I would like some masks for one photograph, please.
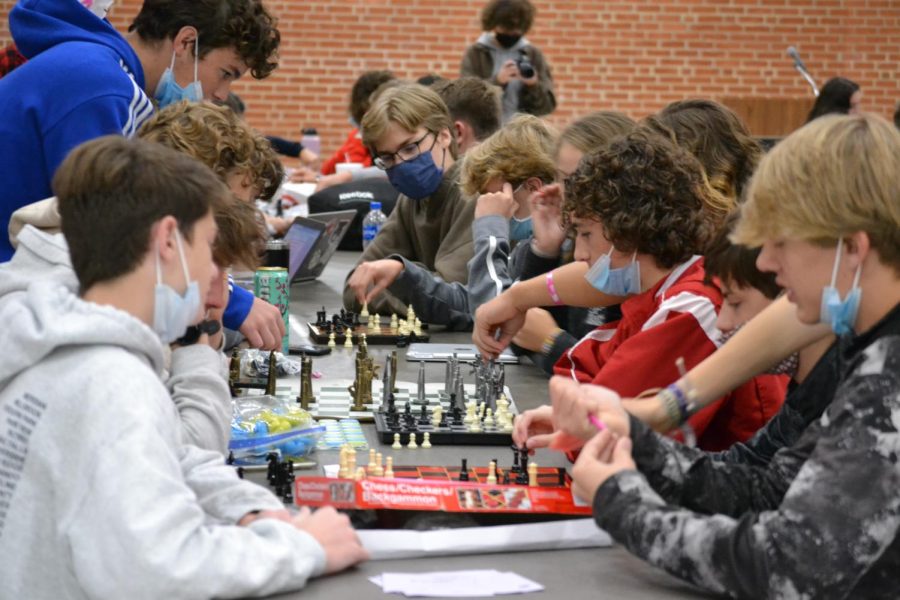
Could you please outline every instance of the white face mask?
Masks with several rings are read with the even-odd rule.
[[[183,295],[179,295],[174,289],[162,282],[159,249],[156,254],[156,265],[157,283],[155,287],[155,294],[153,328],[163,343],[168,344],[173,342],[182,336],[190,325],[199,318],[201,306],[199,287],[197,281],[191,281],[184,256],[180,233],[176,227],[175,234],[179,255],[187,287]]]
[[[80,3],[98,17],[102,19],[106,18],[107,14],[115,0],[80,0]]]

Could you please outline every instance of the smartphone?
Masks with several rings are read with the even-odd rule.
[[[293,346],[289,346],[289,354],[304,354],[310,356],[322,356],[330,354],[332,350],[330,347],[322,345],[303,344],[305,345]]]

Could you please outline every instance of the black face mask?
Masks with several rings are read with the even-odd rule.
[[[502,47],[507,48],[511,48],[520,40],[522,36],[520,35],[513,34],[495,33],[495,39]]]

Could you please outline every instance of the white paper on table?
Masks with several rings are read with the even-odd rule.
[[[468,570],[418,573],[401,573],[387,572],[377,577],[369,578],[374,583],[380,585],[385,593],[401,593],[407,596],[430,597],[480,597],[507,594],[518,594],[544,590],[543,586],[513,572],[502,572],[495,570]]]
[[[359,530],[358,534],[364,547],[369,551],[372,560],[384,560],[430,556],[561,549],[591,547],[607,547],[612,545],[612,540],[606,532],[598,528],[592,519],[574,519],[550,522],[427,531],[397,530]]]

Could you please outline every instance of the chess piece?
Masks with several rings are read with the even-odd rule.
[[[413,308],[411,304],[408,307],[406,318],[406,322],[411,326],[415,321],[416,316]]]
[[[494,418],[493,411],[489,408],[487,408],[484,423],[487,426],[492,426],[496,425],[495,416]]]
[[[430,434],[429,432],[425,432],[423,441],[421,445],[422,449],[429,449],[433,446],[432,445],[430,441]]]
[[[344,347],[348,349],[352,349],[353,348],[352,339],[352,334],[350,330],[348,329],[346,333],[345,338]]]
[[[376,451],[373,449],[369,449],[369,461],[367,467],[368,472],[373,473],[376,467]]]
[[[239,382],[241,373],[241,364],[239,352],[237,348],[235,348],[231,356],[229,367],[229,386],[231,391],[231,395],[233,396],[237,395],[237,388],[234,386]]]
[[[362,318],[368,319],[370,315],[369,312],[368,308],[367,303],[363,303],[362,309],[359,315]]]
[[[390,327],[392,331],[396,331],[398,329],[399,325],[398,317],[397,317],[396,313],[393,313],[391,317],[390,326]]]
[[[335,332],[333,331],[329,334],[327,346],[330,348],[335,348],[336,346],[335,336]]]
[[[317,317],[316,324],[317,327],[321,327],[325,326],[328,322],[327,316],[327,312],[324,306],[323,306],[321,311],[316,312]]]
[[[460,468],[458,480],[462,482],[469,481],[469,475],[467,465],[467,459],[463,458],[461,461],[461,468]]]
[[[434,428],[438,428],[440,426],[442,418],[442,409],[440,404],[433,409],[432,414],[431,423]]]
[[[407,447],[409,449],[417,449],[418,447],[416,440],[416,435],[413,431],[409,435],[409,441]]]
[[[538,466],[536,462],[533,461],[529,463],[527,468],[528,480],[528,485],[531,487],[535,487],[538,485],[537,480],[537,476]]]
[[[351,447],[347,447],[347,477],[353,477],[353,475],[356,471],[356,451]]]
[[[486,479],[486,483],[491,484],[497,484],[496,465],[496,461],[491,460],[489,464],[488,474]]]
[[[355,362],[356,369],[354,382],[348,389],[353,400],[352,411],[359,412],[366,410],[366,406],[372,404],[372,381],[375,375],[374,359],[369,356],[367,352],[367,347],[364,341],[359,344]]]
[[[298,401],[304,410],[308,410],[310,402],[314,402],[315,399],[312,388],[312,358],[304,355],[301,359],[300,388],[300,393]]]
[[[265,394],[271,396],[275,396],[276,391],[277,369],[275,351],[270,351],[268,363],[268,374],[267,383],[265,391]]]
[[[384,472],[384,477],[389,478],[394,478],[393,461],[393,457],[387,457],[386,462],[386,466]]]
[[[383,459],[383,455],[379,452],[376,456],[373,476],[380,477],[384,475],[384,468],[382,463]]]
[[[391,371],[390,384],[390,389],[393,393],[399,391],[396,387],[396,381],[398,362],[398,354],[396,350],[392,350],[390,356]]]
[[[427,405],[425,379],[425,365],[424,361],[420,361],[419,366],[417,384],[417,392],[416,403],[424,406]]]
[[[399,433],[395,433],[393,437],[393,440],[392,449],[398,450],[403,448],[402,447],[400,440],[400,435]]]
[[[366,478],[366,473],[364,468],[363,467],[359,467],[356,471],[355,478],[356,481],[360,481]]]
[[[349,458],[347,450],[346,445],[341,447],[340,451],[339,464],[338,477],[343,479],[349,477],[348,470]]]

